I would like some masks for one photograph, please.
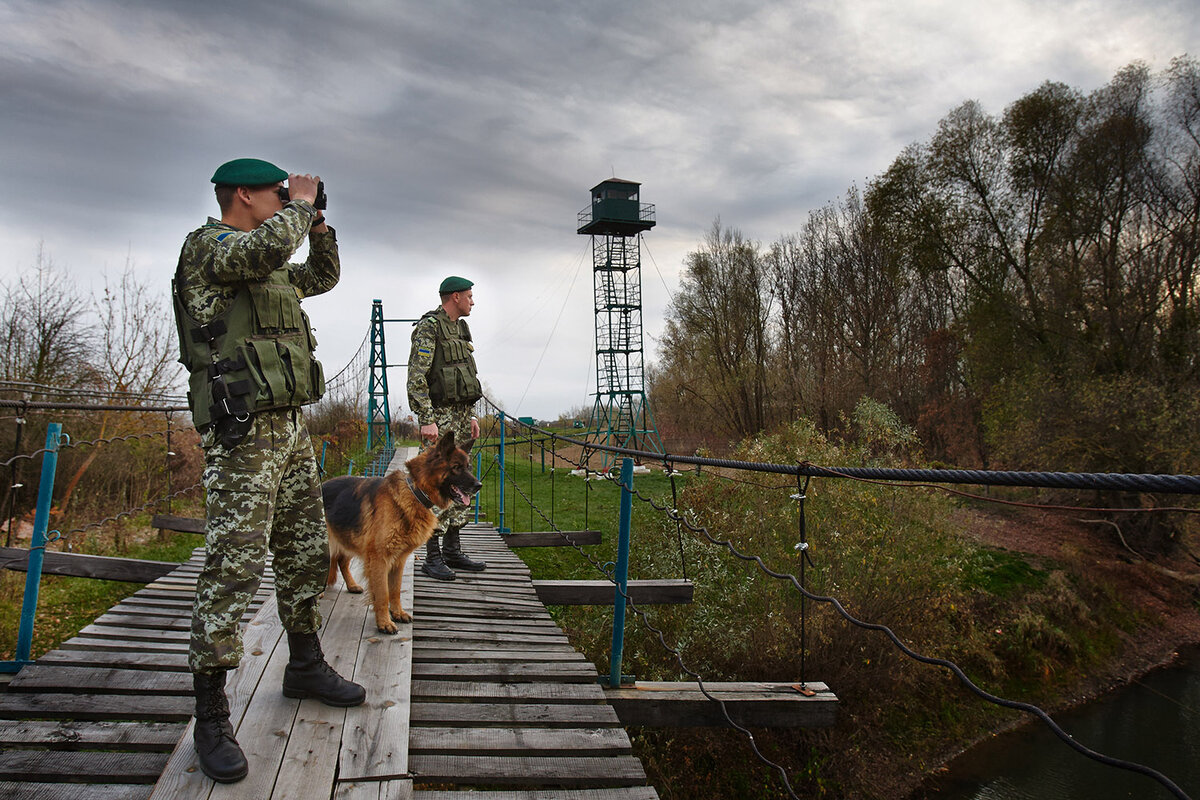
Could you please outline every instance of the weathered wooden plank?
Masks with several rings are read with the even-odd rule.
[[[539,599],[546,605],[612,605],[615,598],[615,584],[606,580],[534,580],[533,585]],[[693,601],[694,587],[691,581],[679,579],[640,579],[628,581],[627,594],[634,603],[641,605],[664,604],[687,604]]]
[[[518,728],[413,727],[410,737],[409,752],[414,755],[445,754],[469,754],[479,756],[529,756],[548,757],[597,756],[605,754],[628,754],[632,752],[630,741],[624,730],[619,728],[599,728],[566,730],[551,728]]]
[[[532,597],[528,600],[518,600],[511,602],[502,602],[452,597],[428,597],[415,603],[413,612],[423,616],[452,614],[476,616],[482,618],[500,619],[509,617],[518,618],[523,616],[534,618],[545,619],[549,617],[544,605]]]
[[[175,722],[189,719],[194,708],[194,701],[189,697],[139,697],[135,703],[128,696],[55,693],[32,693],[0,692],[0,717],[11,719],[139,720]]]
[[[604,704],[586,705],[531,703],[461,703],[413,702],[410,712],[411,722],[415,725],[464,726],[474,727],[491,726],[507,727],[526,726],[566,728],[619,726],[620,722],[614,710]]]
[[[418,644],[414,646],[413,659],[414,664],[423,662],[442,663],[479,663],[512,662],[528,663],[537,662],[587,662],[586,658],[568,645],[548,646],[543,649],[530,648],[482,651],[473,646],[465,645],[460,649],[423,647]]]
[[[554,636],[563,637],[563,633],[553,621],[524,620],[508,619],[502,622],[473,619],[468,617],[448,618],[429,614],[414,619],[414,629],[418,636],[434,631],[483,632],[493,632],[500,629],[512,634],[535,636]]]
[[[597,684],[540,684],[536,683],[516,684],[466,681],[431,681],[414,679],[412,683],[412,696],[426,701],[432,698],[444,699],[449,702],[508,702],[531,703],[604,703],[604,690]]]
[[[201,518],[193,518],[164,514],[157,514],[152,516],[151,527],[170,531],[205,534],[205,520]]]
[[[0,722],[0,749],[31,748],[58,750],[96,749],[138,752],[169,752],[174,748],[186,726],[180,723],[114,722],[103,721],[89,722],[71,720],[55,721],[25,720]]]
[[[89,659],[99,659],[98,663],[119,664],[122,657],[128,657],[131,667],[135,667],[144,660],[139,657],[153,657],[160,656],[165,660],[161,663],[172,663],[172,657],[187,653],[188,647],[186,642],[180,641],[155,642],[151,641],[127,642],[117,639],[82,637],[76,637],[61,644],[59,648],[41,657],[40,662],[87,664]],[[111,654],[105,657],[102,653]],[[150,661],[144,663],[160,663]]]
[[[507,649],[542,644],[554,645],[563,642],[561,635],[557,636],[541,635],[537,636],[473,631],[448,631],[426,630],[421,633],[421,639],[440,647],[455,644],[470,644],[481,647],[499,645]]]
[[[361,781],[339,782],[333,796],[334,800],[411,800],[414,796],[412,779],[406,777],[398,779],[378,781]]]
[[[706,682],[705,687],[709,695],[722,701],[730,717],[739,724],[749,727],[828,727],[835,724],[838,700],[823,683],[808,682],[806,687],[816,693],[810,697],[797,690],[797,684]],[[625,726],[687,727],[692,726],[723,726],[728,724],[720,704],[706,697],[695,683],[638,682],[634,688],[607,689],[603,692]]]
[[[167,598],[135,594],[121,601],[120,605],[131,608],[146,609],[158,609],[185,610],[190,614],[193,604],[193,600],[187,597]]]
[[[278,617],[276,600],[272,595],[243,632],[244,655],[237,669],[228,674],[226,690],[230,702],[231,722],[236,729],[245,714],[247,705],[254,690],[263,678],[264,669],[279,647],[282,630]],[[186,728],[176,748],[162,771],[151,797],[158,800],[177,800],[181,798],[206,797],[213,783],[199,769],[193,744],[194,719]],[[191,720],[194,704],[189,698],[185,719]]]
[[[96,625],[154,630],[189,631],[191,622],[190,617],[140,614],[114,614],[106,613],[95,621]]]
[[[237,784],[213,785],[209,798],[269,798],[280,761],[301,701],[284,698],[280,690],[285,666],[288,660],[287,644],[276,638],[274,647],[268,651],[265,647],[259,651],[257,667],[261,668],[257,676],[243,674],[230,692],[231,721],[235,728],[237,739],[249,763],[249,775]],[[283,633],[276,620],[262,620],[262,628]],[[212,782],[196,769],[201,788]],[[181,798],[192,796],[192,792],[180,792],[170,797]],[[194,750],[189,754],[195,758]]]
[[[527,580],[518,585],[506,586],[484,586],[456,587],[438,586],[422,592],[418,599],[418,603],[429,603],[438,602],[448,604],[467,602],[482,606],[493,605],[511,605],[526,606],[533,605],[536,609],[538,604],[537,596]]]
[[[53,692],[83,694],[189,695],[193,694],[192,678],[189,673],[111,668],[97,668],[73,665],[48,665],[36,663],[24,667],[10,682],[8,690],[13,693],[40,692]],[[140,699],[125,702],[140,703]]]
[[[23,783],[0,781],[0,796],[8,800],[87,800],[144,800],[149,797],[152,787],[148,785],[118,784],[90,784],[85,789],[78,783]]]
[[[55,781],[85,783],[153,783],[161,772],[169,756],[161,753],[113,753],[89,751],[59,751],[10,750],[0,752],[0,779],[20,781]]]
[[[509,547],[542,547],[565,546],[580,546],[601,544],[602,539],[600,530],[581,531],[505,533],[499,535]]]
[[[386,635],[377,631],[372,614],[368,614],[357,649],[356,680],[371,687],[365,705],[348,710],[339,761],[339,777],[343,780],[376,779],[407,774],[408,768],[409,715],[413,641],[411,628],[402,627],[397,635]],[[411,558],[406,566],[401,596],[402,606],[411,610],[413,599],[413,563]]]
[[[658,800],[659,796],[653,787],[646,786],[590,789],[579,788],[571,789],[533,789],[519,790],[471,791],[471,800]],[[442,790],[418,790],[413,793],[413,800],[462,800],[462,792]]]
[[[410,768],[415,780],[422,782],[459,784],[482,783],[496,785],[512,784],[529,785],[581,786],[586,787],[640,785],[646,783],[646,776],[639,759],[629,756],[550,758],[515,756],[452,756],[411,754]]]
[[[190,637],[190,631],[184,630],[154,631],[150,629],[123,628],[119,626],[113,626],[93,623],[80,630],[79,637],[94,639],[107,639],[122,642],[145,642],[158,643],[187,642]]]
[[[594,683],[597,679],[597,671],[590,662],[553,663],[517,663],[494,662],[490,663],[414,663],[412,667],[413,679],[430,680],[475,681],[552,681],[564,683]]]
[[[301,797],[312,795],[314,786],[328,789],[333,786],[338,770],[343,733],[350,713],[362,715],[363,706],[352,709],[330,707],[310,698],[300,702],[278,765],[272,796],[279,798]],[[357,678],[356,671],[357,651],[365,634],[366,615],[358,596],[338,591],[326,591],[324,602],[333,606],[324,612],[325,623],[321,633],[321,641],[326,661],[340,674],[351,679]]]
[[[47,550],[44,555],[42,573],[46,574],[75,577],[83,577],[137,583],[148,583],[162,577],[179,567],[179,563],[69,553]],[[0,547],[0,567],[20,571],[27,571],[29,550],[22,548]]]

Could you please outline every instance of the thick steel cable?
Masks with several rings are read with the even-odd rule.
[[[817,477],[856,478],[888,481],[985,485],[1042,488],[1109,490],[1187,494],[1200,494],[1200,475],[1181,475],[968,470],[950,469],[944,470],[885,468],[823,467],[806,461],[797,465],[776,464],[660,453],[604,445],[563,436],[563,440],[583,447],[655,462],[668,458],[673,462],[759,472]],[[514,419],[516,423],[543,433],[549,432]]]

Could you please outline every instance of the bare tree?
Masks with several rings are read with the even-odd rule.
[[[139,281],[131,263],[127,258],[124,270],[114,283],[106,273],[102,294],[93,299],[93,309],[99,321],[99,353],[91,367],[90,382],[93,388],[106,392],[151,395],[167,392],[180,372],[173,365],[176,344],[166,298],[153,296],[147,286]],[[143,427],[149,422],[139,414],[105,411],[99,414],[99,437],[128,434]],[[94,447],[74,473],[64,489],[60,506],[65,509],[84,474],[95,462],[100,450]]]
[[[68,274],[59,268],[39,243],[32,269],[26,270],[13,282],[0,285],[0,379],[66,387],[77,387],[87,383],[89,354],[92,350],[93,336],[86,323],[87,303]]]
[[[740,231],[723,227],[717,219],[699,250],[686,255],[686,276],[671,305],[660,351],[660,375],[673,384],[673,391],[660,391],[659,397],[676,397],[680,404],[705,408],[707,420],[715,429],[736,436],[748,436],[763,430],[773,421],[771,368],[774,357],[769,323],[773,302],[767,266],[758,245],[744,239]]]

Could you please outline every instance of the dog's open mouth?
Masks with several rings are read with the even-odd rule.
[[[470,503],[471,496],[457,486],[453,486],[450,488],[453,499],[462,504],[469,505]]]

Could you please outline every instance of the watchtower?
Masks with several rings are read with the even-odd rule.
[[[662,447],[644,390],[642,306],[640,270],[640,249],[641,233],[655,226],[654,205],[640,203],[640,183],[614,178],[597,184],[591,191],[591,205],[579,212],[577,233],[592,236],[597,390],[588,436],[601,444],[662,453]],[[603,460],[606,466],[610,456],[606,454]]]

